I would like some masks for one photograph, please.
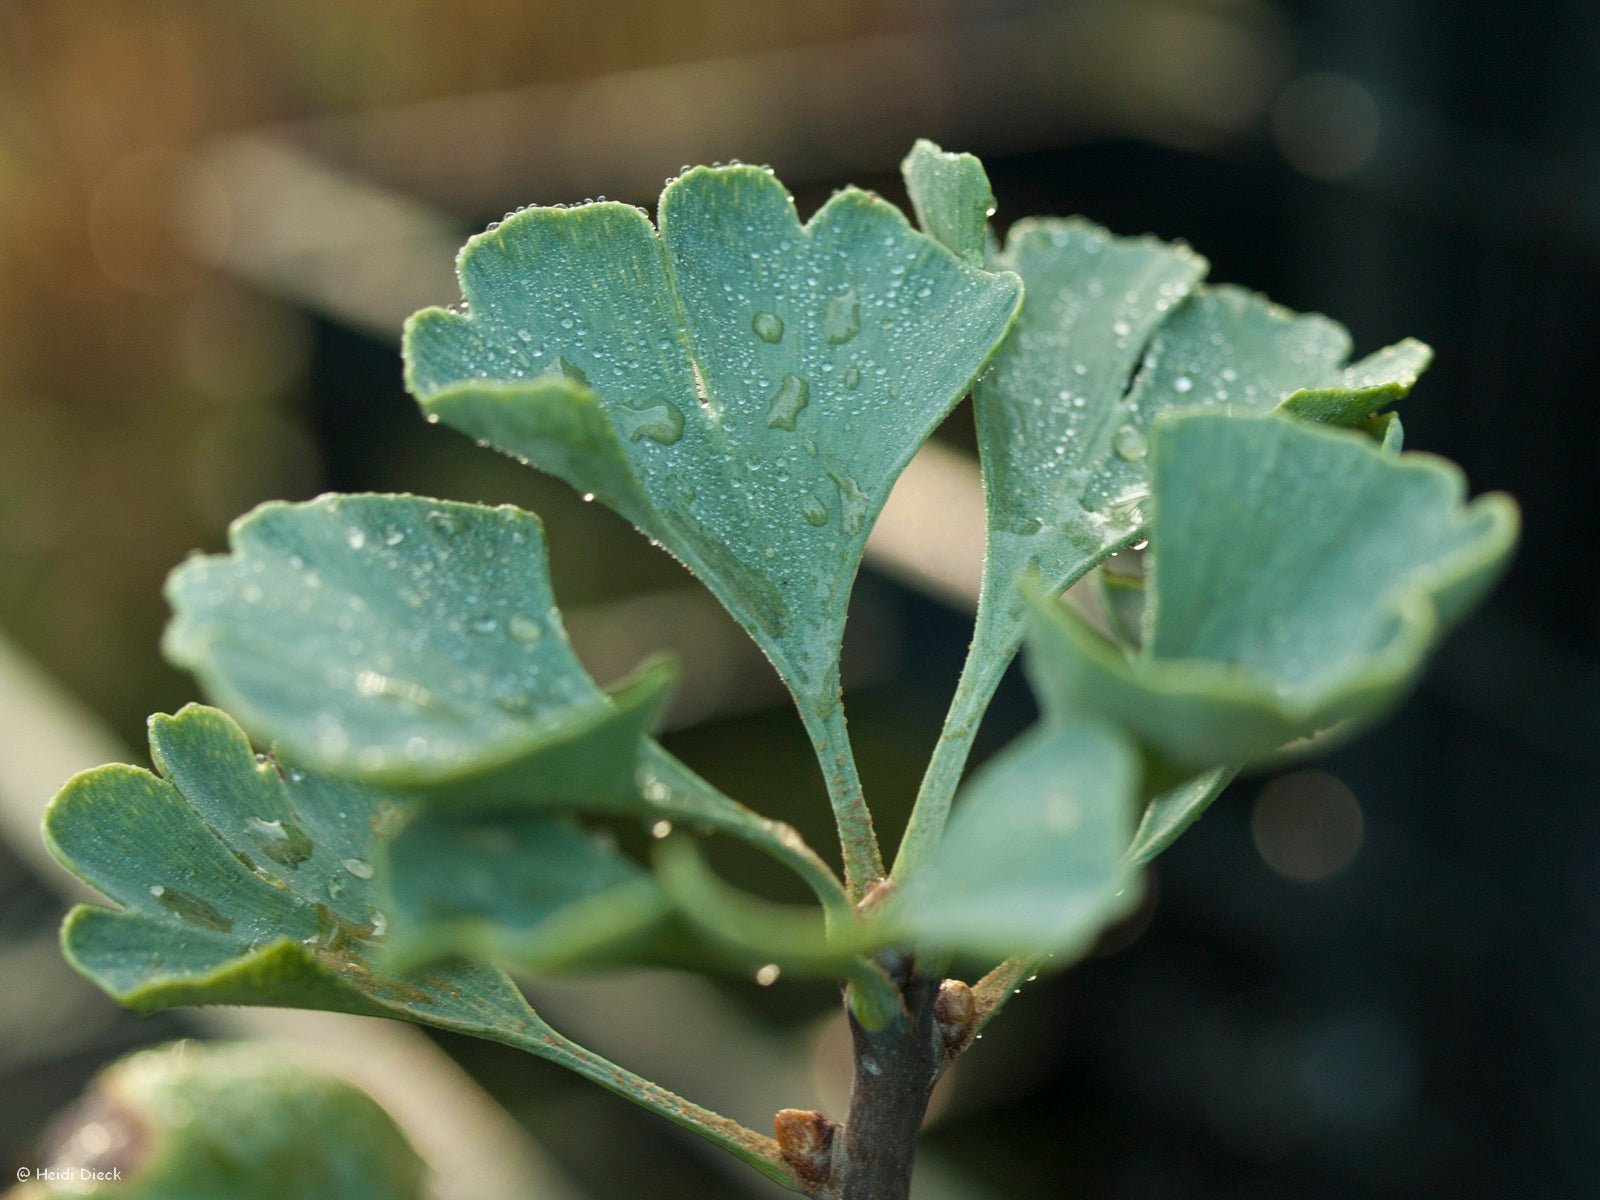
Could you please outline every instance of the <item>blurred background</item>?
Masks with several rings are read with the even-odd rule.
[[[1476,489],[1509,489],[1525,508],[1526,542],[1507,582],[1447,647],[1405,711],[1351,748],[1282,776],[1244,779],[1157,866],[1149,906],[1078,971],[1028,987],[950,1082],[928,1137],[927,1197],[1215,1198],[1600,1196],[1600,577],[1592,553],[1600,532],[1600,8],[1580,0],[1475,4],[1452,0],[821,0],[563,4],[540,0],[43,3],[0,4],[0,869],[0,1179],[33,1161],[49,1119],[106,1060],[142,1043],[219,1030],[213,1018],[121,1015],[60,963],[54,941],[67,881],[38,855],[36,814],[65,775],[104,756],[141,760],[144,718],[195,696],[158,655],[164,573],[193,548],[219,549],[227,520],[263,499],[376,488],[521,504],[546,516],[559,595],[596,674],[615,678],[650,648],[677,646],[689,670],[669,744],[716,781],[827,845],[826,809],[803,736],[764,665],[677,568],[605,511],[420,419],[401,388],[397,330],[411,309],[456,298],[451,262],[461,238],[512,207],[604,196],[647,204],[679,164],[737,158],[773,164],[807,212],[845,181],[903,200],[895,165],[918,134],[985,157],[1006,223],[1028,213],[1085,213],[1121,232],[1186,238],[1213,260],[1213,275],[1348,323],[1362,353],[1409,334],[1432,343],[1438,361],[1404,409],[1409,443],[1461,461]],[[841,1103],[843,1042],[827,989],[638,978],[532,988],[554,1023],[624,1062],[760,1126],[778,1104]],[[505,1108],[484,1152],[516,1160],[540,1197],[740,1197],[772,1194],[663,1124],[556,1070],[488,1046],[416,1038],[393,1049],[397,1092],[452,1096],[418,1121]],[[959,522],[924,542],[911,518],[874,548],[852,618],[850,722],[881,828],[898,829],[960,664],[975,560],[947,569]],[[1027,689],[1013,679],[990,714],[989,750],[1032,719]],[[971,418],[959,413],[940,435],[955,483],[970,483]]]

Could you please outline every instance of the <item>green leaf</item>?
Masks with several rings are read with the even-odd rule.
[[[331,774],[439,798],[451,804],[574,804],[631,811],[641,809],[636,771],[640,750],[674,672],[665,662],[650,663],[609,698],[591,680],[568,645],[550,587],[542,527],[533,514],[405,496],[328,496],[306,504],[266,504],[232,526],[229,555],[193,558],[173,573],[167,591],[175,614],[164,643],[169,658],[195,672],[209,693],[257,736],[281,746],[290,758]]]
[[[385,912],[390,916],[387,961],[406,968],[450,957],[496,962],[533,974],[625,960],[630,950],[646,951],[652,934],[661,933],[670,905],[653,878],[600,837],[564,820],[537,815],[495,816],[432,813],[412,822],[380,849],[376,869]]]
[[[542,526],[533,514],[405,496],[325,496],[308,504],[268,504],[233,525],[230,555],[193,559],[174,573],[167,589],[176,614],[165,639],[170,658],[196,671],[210,695],[231,709],[256,737],[327,773],[397,790],[439,808],[508,811],[557,808],[682,820],[738,836],[795,869],[830,906],[849,908],[832,873],[788,826],[759,817],[722,795],[645,737],[672,674],[664,662],[649,663],[610,698],[593,683],[570,648],[551,591]]]
[[[961,262],[936,242],[912,230],[895,207],[858,189],[839,192],[803,226],[786,191],[766,170],[734,167],[692,170],[670,183],[660,200],[660,237],[640,210],[614,203],[525,210],[467,243],[458,266],[468,312],[429,309],[411,318],[405,341],[408,384],[429,415],[522,458],[617,509],[701,576],[768,653],[794,693],[825,765],[853,881],[871,880],[880,868],[838,706],[838,653],[848,598],[870,527],[904,465],[969,386],[1009,327],[1021,298],[1018,281]]]
[[[1141,866],[1149,862],[1175,842],[1205,811],[1237,774],[1237,769],[1219,766],[1167,789],[1148,801],[1126,855],[1131,864]]]
[[[920,947],[990,957],[1055,955],[1060,967],[1087,948],[1104,927],[1129,911],[1139,898],[1139,879],[1124,855],[1131,838],[1139,784],[1139,759],[1121,736],[1098,724],[1046,722],[1019,738],[976,773],[937,848],[906,877],[884,921],[905,931]]]
[[[81,1108],[80,1129],[96,1128],[96,1139],[74,1138],[70,1125],[63,1141],[65,1152],[53,1169],[72,1172],[75,1182],[17,1193],[34,1198],[113,1194],[121,1200],[195,1200],[204,1196],[240,1200],[420,1200],[429,1194],[426,1166],[396,1124],[376,1102],[355,1086],[285,1059],[282,1047],[255,1044],[208,1046],[186,1042],[139,1052],[110,1066],[96,1078]],[[82,1170],[119,1173],[120,1183],[89,1187],[77,1179]],[[106,1148],[85,1153],[87,1144]]]
[[[564,1038],[537,1016],[507,976],[486,966],[450,965],[403,976],[387,970],[381,958],[388,919],[376,909],[372,881],[378,835],[395,826],[399,805],[370,788],[301,771],[253,753],[243,731],[218,710],[193,706],[151,720],[151,752],[161,776],[123,764],[96,768],[71,779],[45,813],[45,839],[62,865],[120,906],[117,910],[82,905],[70,912],[63,930],[64,951],[72,964],[121,1003],[144,1012],[182,1005],[228,1004],[297,1007],[393,1017],[504,1043],[558,1063],[702,1134],[791,1188],[794,1180],[772,1142],[631,1074]]]
[[[1134,733],[1169,780],[1222,765],[1237,765],[1338,723],[1354,731],[1401,699],[1433,645],[1494,581],[1508,558],[1516,536],[1516,509],[1504,495],[1485,496],[1468,506],[1460,473],[1439,459],[1387,453],[1362,436],[1278,417],[1247,419],[1194,412],[1168,417],[1158,428],[1151,455],[1155,507],[1147,566],[1149,591],[1142,648],[1130,656],[1040,589],[1033,592],[1032,676],[1049,712],[1114,720]]]
[[[1021,642],[1027,616],[1019,584],[1024,575],[1060,592],[1112,552],[1143,534],[1149,488],[1148,440],[1152,421],[1163,412],[1204,406],[1240,414],[1269,410],[1297,396],[1302,414],[1356,425],[1374,421],[1374,410],[1404,393],[1428,360],[1427,347],[1406,341],[1346,368],[1349,339],[1342,327],[1324,317],[1296,315],[1238,287],[1202,285],[1208,263],[1185,245],[1148,238],[1120,238],[1078,217],[1018,221],[990,265],[1022,276],[1028,297],[1014,330],[973,392],[988,509],[988,543],[979,611],[969,658],[901,851],[906,864],[927,853],[936,839],[983,712]],[[921,171],[906,174],[918,210],[938,211],[948,187]]]
[[[945,152],[928,139],[919,139],[901,166],[919,226],[966,261],[982,266],[988,235],[988,222],[997,205],[982,163],[972,154]]]

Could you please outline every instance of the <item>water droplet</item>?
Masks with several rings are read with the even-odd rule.
[[[786,373],[769,402],[769,410],[766,423],[769,428],[779,428],[791,431],[795,430],[797,417],[809,405],[809,384],[792,373]]]
[[[1148,448],[1145,436],[1133,425],[1123,425],[1115,433],[1113,439],[1113,447],[1118,456],[1130,462],[1142,460],[1146,456]]]
[[[809,493],[802,498],[802,513],[807,523],[815,527],[820,527],[826,525],[829,519],[829,511],[825,502],[815,494]]]
[[[758,337],[768,343],[777,343],[782,339],[785,327],[782,318],[775,313],[763,311],[755,314],[752,320],[752,328]]]
[[[612,417],[621,432],[632,441],[648,438],[663,445],[673,445],[681,438],[684,428],[684,416],[678,408],[659,397],[653,397],[651,401],[643,404],[619,406],[612,410]]]
[[[770,987],[779,980],[781,970],[777,963],[769,963],[760,967],[755,974],[755,982],[762,987]]]
[[[366,536],[364,530],[357,527],[353,527],[348,531],[346,540],[350,548],[354,550],[359,550],[363,548],[366,542]]]
[[[1173,380],[1174,390],[1180,394],[1189,392],[1194,387],[1193,380],[1187,376],[1179,376]]]
[[[309,837],[294,824],[278,820],[269,821],[253,817],[246,820],[245,827],[248,835],[268,858],[290,869],[296,869],[313,854],[313,847]]]
[[[858,388],[861,380],[861,374],[858,368],[851,366],[846,369],[843,375],[843,381],[846,388],[853,391]]]
[[[665,820],[658,820],[651,825],[650,834],[652,838],[659,840],[669,837],[673,832],[674,827],[671,821]]]
[[[234,924],[232,919],[222,914],[207,902],[186,893],[155,884],[148,889],[150,896],[164,908],[183,920],[221,932],[231,932]]]
[[[508,618],[507,625],[508,631],[515,640],[528,644],[538,642],[543,637],[543,629],[537,620],[523,613],[514,613]]]
[[[840,295],[830,299],[824,307],[822,327],[825,338],[830,344],[837,345],[846,343],[856,336],[860,328],[859,301],[853,288]]]
[[[341,860],[341,864],[352,876],[362,880],[371,880],[374,875],[374,868],[368,863],[358,858],[346,858]]]
[[[846,474],[829,471],[829,476],[837,487],[841,504],[842,524],[845,532],[853,534],[859,532],[866,518],[870,502],[869,498],[854,479]]]

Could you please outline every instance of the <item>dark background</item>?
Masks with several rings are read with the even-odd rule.
[[[1526,538],[1506,583],[1444,649],[1414,699],[1387,726],[1286,780],[1244,779],[1156,866],[1152,906],[1080,969],[1026,989],[971,1058],[927,1144],[940,1160],[996,1197],[1600,1197],[1600,805],[1597,452],[1600,448],[1600,6],[1411,0],[909,3],[451,4],[326,1],[267,6],[8,4],[0,8],[0,629],[134,747],[146,713],[182,704],[193,689],[158,660],[161,575],[190,548],[220,546],[226,520],[261,499],[337,489],[403,489],[526,504],[547,516],[562,603],[575,609],[684,587],[683,577],[614,519],[420,421],[400,387],[392,308],[452,300],[447,259],[428,238],[366,246],[312,192],[298,220],[327,259],[274,258],[255,176],[229,167],[240,138],[273,138],[457,236],[514,206],[601,194],[644,203],[683,160],[769,160],[809,212],[835,186],[853,180],[902,200],[894,164],[919,133],[985,156],[1005,222],[1030,213],[1083,212],[1119,231],[1186,238],[1213,261],[1212,275],[1345,321],[1362,353],[1410,334],[1434,345],[1437,361],[1404,409],[1408,445],[1460,461],[1476,490],[1506,489],[1523,505]],[[54,882],[0,845],[0,1163],[30,1163],[42,1125],[107,1058],[188,1029],[184,1017],[120,1017],[53,963]],[[594,1197],[749,1195],[652,1119],[542,1065],[451,1041],[456,1052]],[[883,828],[898,828],[960,663],[968,617],[868,569],[860,618],[886,633],[850,702],[864,775]],[[758,680],[675,735],[674,747],[736,793],[824,834],[798,723]],[[776,1030],[819,1017],[826,993],[724,985],[727,997]],[[982,748],[991,750],[1032,717],[1026,688],[1011,680],[991,713]],[[417,264],[401,284],[362,285],[374,262]],[[958,414],[941,437],[970,447],[969,418]]]

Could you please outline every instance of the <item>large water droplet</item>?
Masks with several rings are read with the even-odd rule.
[[[647,438],[664,445],[672,445],[681,438],[684,427],[683,413],[675,406],[658,397],[653,397],[650,402],[638,405],[620,406],[612,410],[612,416],[620,431],[633,442]]]
[[[312,842],[304,832],[292,823],[279,820],[270,821],[252,817],[245,822],[246,833],[265,855],[283,866],[294,869],[311,857],[313,850]]]
[[[809,405],[809,384],[792,373],[786,373],[769,402],[769,410],[766,423],[769,428],[778,428],[790,431],[795,430],[797,417]]]
[[[189,894],[160,885],[153,885],[148,890],[149,894],[164,908],[183,920],[221,932],[230,932],[234,924],[232,919],[222,914],[207,902]]]
[[[374,876],[374,869],[369,863],[357,858],[347,858],[340,861],[341,865],[353,876],[361,880],[371,880]]]
[[[1123,425],[1113,435],[1113,447],[1118,456],[1130,462],[1142,460],[1147,454],[1148,448],[1146,439],[1142,432],[1132,425]]]
[[[822,325],[824,336],[829,343],[835,345],[846,343],[856,336],[860,328],[859,301],[853,288],[829,300],[824,308]]]
[[[508,618],[507,625],[508,632],[515,640],[528,644],[536,643],[543,637],[543,629],[538,621],[524,613],[514,613]]]
[[[843,375],[843,381],[846,388],[853,391],[858,388],[861,380],[861,374],[859,368],[852,366],[846,369]]]
[[[802,513],[807,523],[815,527],[820,527],[827,524],[829,517],[829,511],[825,502],[818,495],[807,493],[802,500]]]
[[[870,503],[869,498],[856,481],[850,475],[829,471],[829,476],[834,482],[838,490],[841,506],[841,521],[845,532],[852,534],[859,532],[866,518]]]
[[[785,327],[782,318],[775,313],[763,311],[755,314],[752,320],[752,328],[758,337],[768,343],[777,343],[782,339]]]

